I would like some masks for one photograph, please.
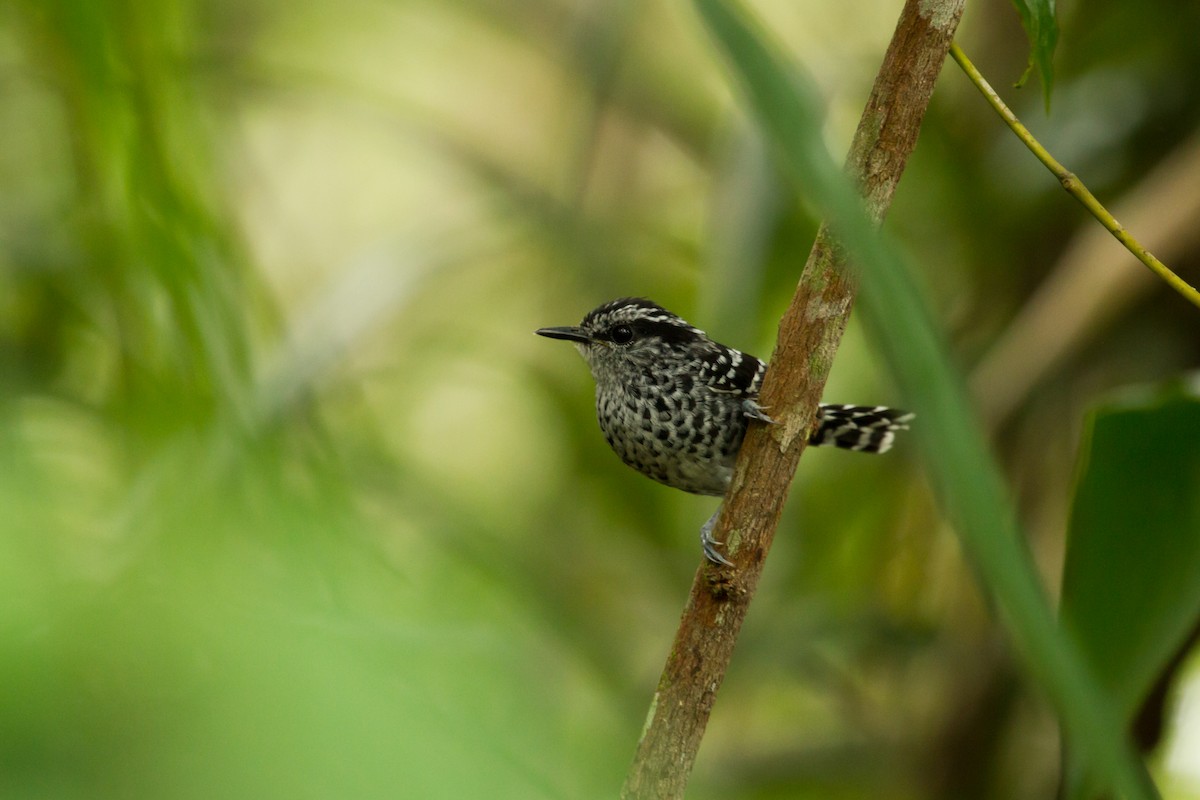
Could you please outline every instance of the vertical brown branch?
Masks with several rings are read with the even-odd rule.
[[[794,298],[780,323],[779,336],[763,386],[762,403],[780,424],[772,426],[752,425],[743,445],[715,537],[727,543],[734,568],[720,568],[705,564],[698,571],[621,796],[628,799],[681,798],[750,601],[754,593],[838,345],[854,300],[855,286],[843,270],[843,257],[829,230],[822,225],[803,271]],[[920,126],[962,12],[963,0],[907,0],[856,132],[847,161],[847,171],[860,187],[869,215],[881,222],[919,134]]]

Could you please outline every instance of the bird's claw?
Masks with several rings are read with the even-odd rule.
[[[721,543],[718,542],[704,543],[703,550],[705,556],[708,561],[717,565],[728,566],[732,567],[734,564],[718,552],[713,546]]]
[[[761,406],[753,399],[745,399],[742,403],[742,411],[744,416],[767,424],[776,424],[778,423],[766,414],[766,409]]]
[[[714,539],[712,533],[720,514],[721,509],[719,506],[717,510],[701,528],[700,537],[703,552],[708,561],[717,565],[734,566],[732,562],[723,556],[716,548],[724,544]]]

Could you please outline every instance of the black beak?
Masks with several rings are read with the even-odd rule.
[[[558,339],[582,343],[587,343],[591,342],[591,338],[582,328],[573,326],[566,326],[564,327],[552,327],[542,328],[534,331],[539,335],[554,339]]]

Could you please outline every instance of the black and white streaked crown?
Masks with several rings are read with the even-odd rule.
[[[662,322],[688,328],[697,333],[703,333],[657,303],[642,297],[624,297],[609,301],[598,306],[587,313],[582,322],[583,327],[590,328],[621,321],[633,321]]]
[[[655,335],[668,340],[685,342],[707,337],[705,332],[693,326],[678,316],[652,301],[641,297],[627,297],[613,300],[600,305],[586,314],[580,326],[593,335],[601,334],[613,326],[625,323],[635,327],[635,332],[643,337]]]

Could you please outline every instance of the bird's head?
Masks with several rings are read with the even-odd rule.
[[[538,328],[537,334],[574,343],[589,365],[598,383],[610,380],[627,381],[629,373],[661,368],[663,364],[678,363],[689,347],[706,339],[705,333],[652,301],[641,298],[621,298],[601,305],[589,312],[578,326]]]

